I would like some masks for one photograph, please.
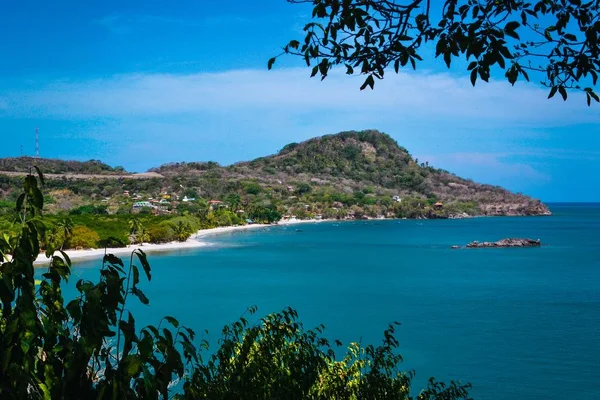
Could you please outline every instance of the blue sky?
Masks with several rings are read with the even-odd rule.
[[[310,71],[302,67],[300,60],[282,59],[271,72],[266,70],[266,63],[288,40],[300,37],[302,25],[311,14],[307,7],[287,4],[286,0],[177,2],[176,6],[163,1],[95,2],[20,2],[6,0],[0,14],[1,51],[0,76],[0,157],[18,156],[22,144],[25,154],[33,154],[35,126],[40,128],[41,156],[84,160],[99,159],[137,172],[171,161],[213,160],[225,164],[274,153],[287,143],[345,130],[375,128],[388,133],[421,160],[480,182],[496,184],[549,201],[600,201],[600,106],[587,107],[582,97],[574,95],[566,104],[557,98],[546,101],[546,90],[533,83],[512,86],[500,79],[472,88],[463,69],[447,69],[440,61],[426,62],[416,72],[406,71],[398,75],[390,74],[371,91],[358,91],[362,79],[335,72],[323,82],[309,78]]]

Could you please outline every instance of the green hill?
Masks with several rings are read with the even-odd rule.
[[[31,163],[39,165],[44,172],[56,174],[47,184],[50,200],[50,212],[70,209],[92,203],[106,207],[109,213],[128,212],[134,200],[159,199],[167,193],[168,203],[163,207],[172,212],[184,209],[180,200],[184,196],[198,201],[221,200],[235,208],[269,207],[283,214],[292,214],[301,217],[363,218],[368,217],[444,218],[480,215],[549,215],[547,207],[538,200],[491,185],[479,184],[425,164],[419,164],[406,149],[400,146],[388,135],[374,130],[345,132],[314,138],[301,143],[289,143],[277,154],[227,166],[222,166],[214,162],[169,163],[153,169],[140,180],[124,174],[118,179],[108,179],[122,172],[122,168],[113,168],[98,161],[81,162],[24,158],[0,160],[0,171],[25,171]],[[0,176],[0,198],[12,200],[20,181],[17,176]],[[93,178],[78,179],[73,178],[78,174],[94,174]]]
[[[397,196],[401,198],[420,199],[451,204],[461,203],[469,208],[469,215],[535,215],[548,213],[548,208],[539,201],[523,195],[513,193],[497,186],[479,184],[425,164],[419,164],[406,149],[400,146],[388,135],[375,130],[345,132],[314,138],[301,143],[292,143],[285,146],[279,153],[247,162],[241,162],[228,167],[222,167],[215,163],[178,163],[165,165],[152,170],[168,177],[217,177],[221,179],[237,181],[251,179],[264,186],[291,185],[301,183],[311,185],[311,189],[328,188],[341,193],[352,194],[366,190],[367,194],[377,194],[390,197]]]

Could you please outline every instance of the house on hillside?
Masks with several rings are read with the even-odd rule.
[[[217,200],[210,200],[209,202],[208,200],[209,206],[209,208],[212,210],[217,207],[219,207],[223,206],[223,201]]]
[[[434,205],[434,209],[437,210],[439,210],[443,208],[443,203],[439,202],[436,202]]]
[[[402,202],[402,200],[399,195],[396,195],[392,197],[392,200],[396,202]]]
[[[152,209],[154,213],[157,209],[158,208],[150,203],[151,202],[145,201],[140,201],[135,203],[134,203],[132,207],[132,213],[139,213],[142,209],[147,208]]]

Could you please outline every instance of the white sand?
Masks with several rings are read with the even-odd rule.
[[[269,227],[274,225],[253,224],[253,225],[223,227],[200,230],[185,242],[173,242],[161,244],[154,244],[146,243],[139,245],[130,245],[126,247],[116,248],[110,248],[106,250],[106,253],[119,256],[130,255],[134,250],[138,248],[148,253],[153,252],[163,252],[176,250],[197,248],[207,246],[206,242],[198,240],[207,236],[236,231]],[[84,250],[69,250],[64,252],[73,260],[90,259],[97,258],[102,258],[105,253],[105,249],[86,249]],[[50,261],[44,254],[40,254],[34,264],[44,264]]]
[[[185,249],[199,248],[208,245],[205,241],[199,240],[209,236],[238,231],[244,231],[252,229],[268,228],[276,225],[260,224],[254,224],[250,225],[221,227],[200,230],[185,242],[174,242],[162,244],[154,244],[146,243],[139,245],[130,245],[126,247],[118,248],[110,248],[106,250],[106,253],[119,256],[130,255],[134,250],[138,248],[148,253],[155,252],[164,252]],[[84,250],[69,250],[65,251],[71,260],[77,260],[99,258],[103,257],[105,253],[105,249],[86,249]],[[304,223],[316,223],[334,220],[322,220],[310,219],[308,220],[291,220],[279,221],[277,225],[289,225]],[[34,264],[47,264],[50,260],[44,254],[40,254]]]

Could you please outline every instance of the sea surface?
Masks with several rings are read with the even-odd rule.
[[[306,224],[227,234],[206,238],[212,245],[203,248],[150,256],[153,273],[152,283],[142,285],[151,302],[149,306],[130,303],[137,321],[157,323],[160,315],[171,315],[198,332],[209,329],[205,336],[215,347],[223,325],[235,321],[249,306],[257,305],[259,309],[255,318],[290,306],[297,309],[306,328],[325,323],[327,337],[345,342],[379,343],[388,324],[396,320],[401,323],[398,334],[404,359],[403,368],[416,370],[413,390],[421,389],[431,375],[441,380],[456,379],[473,384],[472,397],[478,399],[600,399],[600,204],[550,204],[554,215],[549,217],[498,217],[455,220],[397,220]],[[542,240],[542,248],[504,249],[450,249],[450,245],[463,245],[473,240],[490,241],[506,237],[527,237]],[[97,279],[100,262],[96,260],[76,263],[73,278]]]

